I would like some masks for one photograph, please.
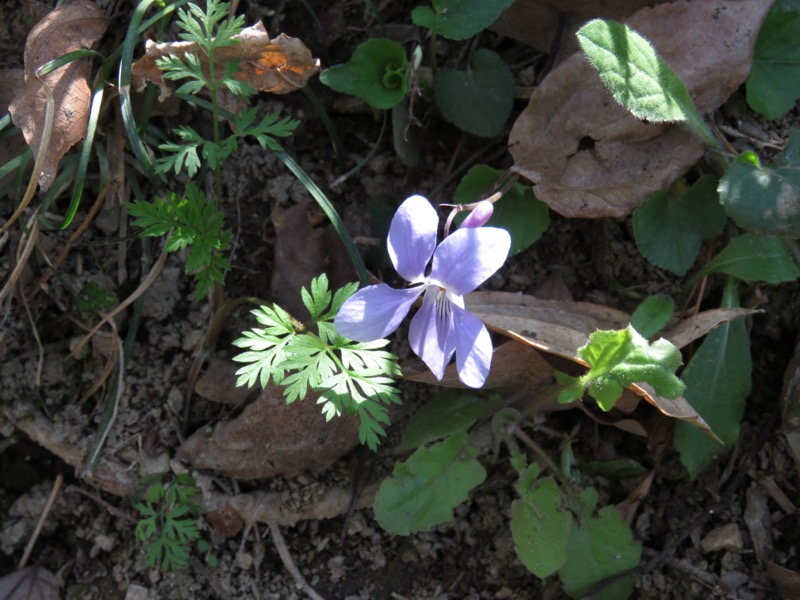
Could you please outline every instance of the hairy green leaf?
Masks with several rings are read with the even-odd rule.
[[[595,19],[583,26],[576,34],[582,48],[616,101],[638,118],[656,122],[663,121],[670,122],[687,121],[706,139],[713,139],[713,135],[697,111],[683,82],[646,39],[623,24],[609,20]]]
[[[561,568],[566,559],[568,536],[574,520],[569,511],[563,509],[562,504],[563,498],[554,478],[549,476],[533,484],[523,485],[525,477],[521,477],[517,488],[520,498],[512,503],[510,528],[518,557],[528,569],[538,577],[543,578],[547,577]]]
[[[392,476],[382,482],[375,497],[374,508],[376,518],[383,528],[393,533],[404,535],[429,529],[437,525],[454,519],[453,509],[468,499],[469,491],[485,480],[486,472],[475,457],[479,450],[469,444],[469,435],[463,430],[428,448],[419,448],[406,461],[395,464]]]
[[[454,390],[447,390],[436,393],[432,399],[420,407],[405,426],[399,448],[406,450],[419,447],[471,427],[475,421],[498,404],[501,399],[495,395],[486,398]]]
[[[622,394],[623,389],[634,383],[645,382],[653,386],[657,394],[669,399],[677,398],[686,387],[674,373],[682,363],[680,352],[668,340],[660,339],[651,344],[631,326],[622,330],[596,331],[589,336],[588,343],[578,350],[578,356],[590,365],[589,371],[581,377],[574,378],[557,372],[558,382],[567,385],[559,396],[559,402],[568,402],[580,399],[585,388],[603,410],[610,410]]]
[[[570,531],[567,547],[566,560],[559,573],[565,591],[574,598],[579,598],[591,589],[598,582],[637,566],[641,555],[641,543],[633,540],[631,529],[613,506],[606,506],[600,510],[596,516],[587,510],[579,520],[575,521]],[[631,577],[610,585],[592,597],[601,600],[621,600],[628,597],[633,590],[635,580]]]

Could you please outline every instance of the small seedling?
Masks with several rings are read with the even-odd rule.
[[[277,305],[261,307],[251,312],[263,327],[245,332],[233,345],[247,350],[234,357],[234,361],[248,363],[238,370],[237,386],[260,384],[263,389],[271,381],[284,387],[287,404],[304,399],[310,390],[320,393],[319,403],[327,420],[345,414],[358,415],[360,420],[359,437],[361,442],[374,450],[385,433],[383,426],[389,424],[388,405],[401,402],[394,381],[401,373],[395,356],[384,350],[390,341],[382,339],[366,343],[357,343],[338,334],[332,322],[342,305],[356,290],[358,284],[350,284],[331,294],[326,276],[322,275],[311,281],[310,290],[302,288],[302,299],[318,332],[312,331]]]
[[[160,474],[146,479],[143,483],[148,484],[143,500],[134,506],[141,516],[135,531],[137,540],[145,546],[147,566],[158,567],[164,571],[177,571],[183,569],[188,563],[192,545],[196,546],[200,552],[205,553],[208,549],[208,543],[202,540],[197,524],[197,515],[202,511],[195,498],[198,492],[191,477],[182,473],[171,480]],[[216,559],[209,556],[209,562],[214,563]]]

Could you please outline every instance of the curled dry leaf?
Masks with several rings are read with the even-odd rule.
[[[597,330],[622,329],[630,323],[630,315],[609,307],[582,302],[567,302],[539,299],[532,296],[503,292],[475,292],[465,297],[466,308],[484,321],[489,328],[538,350],[556,368],[577,376],[586,365],[577,356],[578,349],[586,343],[590,334]],[[629,391],[650,403],[667,416],[691,422],[713,435],[706,423],[682,397],[672,400],[661,398],[648,384],[637,384],[630,387]],[[724,311],[714,311],[708,316],[695,315],[681,331],[679,324],[670,332],[683,345],[697,339],[718,325],[753,312],[732,310]],[[635,407],[630,397],[623,396],[624,404],[618,407],[630,413]]]
[[[285,94],[299,89],[306,85],[309,78],[319,70],[319,62],[301,40],[281,34],[271,40],[262,23],[244,29],[236,38],[239,44],[218,49],[215,53],[215,74],[223,76],[225,63],[235,60],[241,61],[233,77],[248,84],[256,90],[280,94]],[[162,100],[169,96],[170,90],[156,64],[156,58],[168,56],[182,56],[190,52],[199,58],[204,69],[208,70],[208,59],[195,43],[187,42],[155,43],[149,40],[146,44],[146,55],[132,65],[133,81],[138,90],[149,81],[160,86]]]
[[[54,101],[52,132],[48,140],[44,140],[46,152],[39,177],[39,184],[43,192],[49,189],[55,177],[58,162],[71,147],[85,136],[89,114],[91,95],[88,79],[90,70],[90,61],[86,59],[75,60],[39,80],[34,74],[37,69],[49,61],[74,51],[91,48],[104,34],[108,23],[100,9],[95,3],[88,0],[77,0],[54,10],[38,23],[28,35],[24,56],[25,86],[21,93],[16,96],[9,107],[15,125],[20,128],[36,156],[43,141],[47,101],[44,86],[48,87],[52,93]]]
[[[703,142],[684,124],[643,123],[615,102],[584,55],[579,52],[568,58],[549,74],[532,95],[529,105],[517,120],[510,134],[509,145],[518,172],[534,183],[536,195],[559,213],[571,217],[624,217],[655,192],[666,188],[703,155]],[[757,34],[770,6],[769,2],[730,0],[692,1],[681,0],[638,11],[625,22],[648,40],[685,83],[699,112],[706,113],[719,107],[748,75]]]

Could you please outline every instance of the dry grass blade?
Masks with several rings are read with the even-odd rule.
[[[46,191],[53,182],[59,160],[72,146],[84,137],[88,121],[91,93],[88,81],[90,65],[86,59],[77,60],[43,77],[41,81],[35,75],[38,68],[50,61],[74,51],[91,48],[102,36],[108,24],[99,6],[88,0],[78,0],[54,10],[35,26],[28,36],[25,49],[25,88],[12,102],[9,108],[15,123],[22,131],[35,156],[44,148],[41,168],[35,172],[42,190]],[[47,140],[42,136],[46,126],[47,89],[53,96],[52,136]]]

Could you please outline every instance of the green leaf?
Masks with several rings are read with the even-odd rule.
[[[713,135],[694,106],[684,83],[658,54],[646,39],[623,24],[608,20],[597,19],[588,22],[576,34],[582,48],[616,101],[638,118],[656,122],[671,122],[686,121],[696,129],[706,140],[713,139]]]
[[[405,450],[416,448],[473,426],[476,420],[485,414],[499,403],[500,399],[496,394],[487,398],[454,390],[447,390],[435,394],[431,400],[419,408],[405,426],[399,448]]]
[[[488,49],[479,49],[473,54],[467,70],[439,69],[433,84],[435,102],[445,118],[463,131],[484,137],[493,137],[501,132],[507,121],[513,107],[514,91],[514,77],[510,70],[500,57]]]
[[[657,394],[669,399],[677,398],[686,388],[674,372],[682,364],[681,353],[668,340],[660,339],[650,344],[632,326],[622,330],[598,331],[591,334],[587,343],[578,350],[578,356],[590,365],[589,371],[581,377],[573,378],[561,374],[558,379],[559,383],[566,383],[568,387],[559,396],[560,403],[576,400],[575,391],[578,386],[580,390],[586,389],[604,411],[610,410],[622,394],[622,389],[634,383],[645,382],[653,386]]]
[[[571,527],[567,548],[566,560],[559,574],[565,590],[570,596],[577,598],[582,596],[601,580],[621,573],[637,566],[641,555],[641,543],[633,540],[631,529],[613,506],[606,506],[600,510],[596,516],[586,513]],[[635,583],[633,578],[627,578],[608,586],[592,598],[599,600],[622,600],[631,594]]]
[[[769,119],[777,119],[793,108],[800,95],[800,45],[796,42],[800,36],[800,12],[777,12],[774,7],[767,16],[756,41],[751,69],[747,82],[746,99],[751,108]]]
[[[746,233],[729,241],[728,246],[712,259],[694,279],[710,273],[724,273],[745,281],[773,283],[792,281],[800,277],[800,269],[792,258],[787,242],[781,238],[773,237],[763,237],[750,233]]]
[[[601,475],[609,479],[616,480],[622,480],[641,476],[648,472],[639,462],[632,459],[620,459],[609,461],[594,461],[581,464],[577,467],[580,473]]]
[[[692,479],[717,456],[731,448],[738,438],[746,397],[750,394],[752,365],[747,331],[743,320],[736,320],[719,326],[709,333],[682,373],[682,377],[687,386],[684,396],[687,401],[706,421],[712,430],[726,445],[721,444],[698,428],[680,421],[675,425],[674,444]],[[722,308],[739,307],[735,280],[730,277],[723,293]]]
[[[428,28],[445,37],[454,40],[461,40],[470,38],[489,26],[509,7],[513,4],[514,0],[433,0],[433,8],[426,6],[418,6],[412,12],[412,20],[415,25]]]
[[[517,490],[521,498],[512,502],[510,527],[518,557],[529,570],[538,577],[545,578],[560,569],[566,560],[568,536],[574,520],[570,512],[561,508],[563,498],[561,492],[552,476],[548,476],[532,486],[524,486],[525,475],[517,486]],[[534,464],[531,468],[539,469]]]
[[[727,169],[719,184],[720,200],[730,216],[738,226],[750,232],[800,238],[800,130],[795,129],[791,132],[785,149],[770,166],[762,166],[756,161],[748,160],[749,155],[744,155]]]
[[[542,235],[549,225],[550,221],[549,210],[546,204],[536,199],[530,186],[515,183],[502,198],[494,204],[494,212],[486,225],[506,229],[512,237],[510,254],[516,253],[528,247]],[[480,164],[472,167],[461,181],[453,195],[453,203],[469,204],[483,197],[506,172]],[[455,219],[459,224],[468,213],[460,213]]]
[[[631,324],[638,333],[644,337],[649,338],[663,328],[671,317],[674,310],[674,301],[670,297],[659,295],[655,295],[647,298],[638,306],[631,318]]]
[[[310,294],[305,287],[301,288],[301,298],[313,321],[317,322],[332,300],[332,295],[328,288],[328,284],[327,275],[323,274],[311,280],[310,289]]]
[[[320,82],[339,92],[357,96],[363,99],[372,107],[378,109],[388,109],[399,103],[405,96],[408,86],[406,74],[407,66],[407,59],[405,51],[402,46],[388,39],[379,38],[368,40],[358,46],[347,63],[324,70],[320,75]]]
[[[469,444],[469,435],[463,430],[428,448],[420,448],[405,461],[395,464],[392,476],[382,482],[375,497],[374,508],[376,518],[382,527],[390,532],[403,535],[426,530],[454,519],[453,509],[468,499],[469,491],[485,480],[486,472],[476,458],[479,450]]]
[[[726,221],[725,213],[719,202],[716,177],[706,175],[700,178],[684,195],[677,199],[672,199],[664,192],[657,192],[634,211],[633,218],[633,226],[637,247],[649,262],[657,266],[671,271],[679,275],[685,274],[693,264],[699,251],[702,240],[712,239],[721,233]]]

